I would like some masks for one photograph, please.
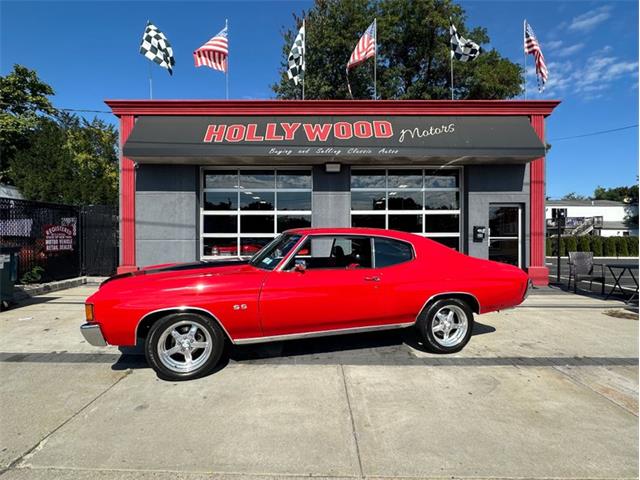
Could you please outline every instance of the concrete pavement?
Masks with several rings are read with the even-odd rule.
[[[124,355],[114,347],[95,348],[85,343],[77,330],[83,316],[83,301],[94,289],[86,286],[36,297],[28,305],[0,314],[0,449],[3,479],[116,479],[291,478],[314,476],[332,478],[392,477],[427,478],[638,478],[638,317],[619,318],[611,314],[626,314],[623,303],[553,292],[532,296],[518,309],[477,317],[475,334],[465,351],[449,356],[427,354],[410,330],[231,348],[228,361],[217,373],[196,381],[177,383],[159,381],[135,350]]]

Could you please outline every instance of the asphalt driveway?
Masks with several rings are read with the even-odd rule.
[[[123,353],[113,347],[97,348],[86,344],[77,330],[83,316],[83,302],[94,287],[81,287],[37,297],[23,307],[0,314],[0,476],[9,479],[165,479],[310,477],[352,478],[373,477],[447,478],[638,478],[638,320],[620,301],[609,301],[548,290],[532,296],[518,309],[478,317],[474,337],[463,352],[449,356],[427,354],[409,330],[231,348],[227,360],[215,374],[196,381],[177,383],[159,381],[135,349]]]

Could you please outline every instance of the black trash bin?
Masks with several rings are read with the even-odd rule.
[[[17,279],[19,247],[0,246],[0,310],[4,310],[8,308],[10,304],[14,303],[14,287]]]

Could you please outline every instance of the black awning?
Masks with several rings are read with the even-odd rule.
[[[123,150],[124,155],[139,163],[188,163],[207,164],[222,163],[261,164],[322,163],[331,159],[348,163],[394,163],[398,161],[417,163],[521,163],[545,156],[545,147],[531,126],[528,117],[518,116],[281,116],[143,116],[138,118]]]

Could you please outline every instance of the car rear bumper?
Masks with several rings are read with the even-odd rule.
[[[80,326],[80,330],[83,336],[88,343],[94,346],[106,346],[107,344],[102,333],[99,325],[94,323],[86,323]]]

